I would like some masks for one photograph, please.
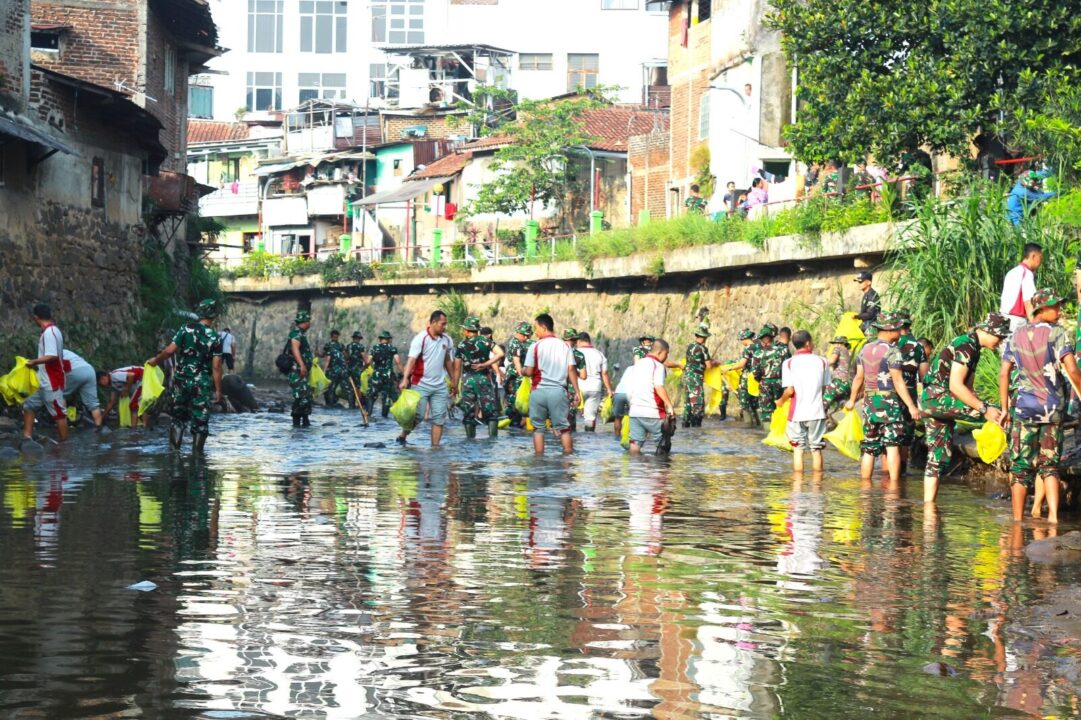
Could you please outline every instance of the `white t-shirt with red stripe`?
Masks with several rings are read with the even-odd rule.
[[[563,341],[553,336],[547,336],[534,344],[527,353],[524,366],[536,369],[532,377],[532,388],[542,387],[565,388],[568,381],[570,367],[575,365],[573,353],[569,346]]]
[[[122,368],[110,372],[110,383],[112,388],[118,392],[122,392],[125,388],[127,384],[127,377],[129,373],[134,375],[133,387],[140,384],[143,376],[144,368],[140,366],[131,366]]]
[[[39,341],[38,350],[38,357],[54,356],[54,360],[37,366],[39,384],[41,388],[57,391],[65,389],[65,374],[63,364],[63,355],[64,343],[62,334],[57,326],[50,323],[43,328]]]
[[[661,419],[666,416],[665,404],[656,391],[657,387],[664,387],[667,371],[664,365],[654,355],[647,355],[627,370],[625,377],[630,408],[629,417]]]
[[[829,385],[831,378],[828,362],[825,358],[811,353],[798,351],[795,356],[785,361],[782,366],[782,387],[795,389],[789,408],[788,421],[801,422],[826,419],[826,415],[823,403],[823,392],[825,387]]]

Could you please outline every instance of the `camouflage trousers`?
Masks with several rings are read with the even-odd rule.
[[[579,409],[579,405],[577,399],[577,394],[573,386],[568,383],[565,387],[568,403],[568,424],[572,431],[576,431],[577,417]]]
[[[1032,491],[1035,476],[1059,479],[1059,465],[1063,441],[1063,427],[1061,423],[1032,424],[1023,422],[1015,417],[1011,423],[1010,434],[1010,484],[1020,484]]]
[[[520,423],[522,417],[517,411],[515,407],[516,394],[518,389],[521,378],[515,374],[508,372],[505,377],[504,387],[506,402],[507,416],[512,419],[512,424],[516,426]]]
[[[179,377],[175,378],[174,385],[172,413],[174,425],[184,426],[190,422],[192,434],[206,433],[208,429],[212,391],[212,382],[210,377],[201,376],[194,379],[188,379]]]
[[[385,398],[385,402],[389,407],[397,400],[400,393],[398,383],[393,375],[378,373],[373,373],[369,381],[368,397],[370,406],[373,407],[375,403],[381,396]]]
[[[682,378],[684,389],[684,419],[690,419],[694,418],[699,419],[704,418],[705,410],[705,391],[703,375],[685,371]]]
[[[760,421],[764,425],[768,425],[773,413],[776,408],[776,403],[783,393],[780,378],[764,378],[759,382],[760,392],[758,399],[758,413]]]
[[[288,377],[292,395],[292,407],[291,416],[296,417],[307,416],[311,414],[313,406],[313,399],[312,390],[307,376],[301,376],[299,370],[295,369],[290,373]]]
[[[496,392],[489,375],[485,373],[466,373],[462,379],[460,400],[458,404],[463,413],[463,424],[467,426],[474,426],[497,419],[498,415]],[[476,418],[479,409],[481,419]]]
[[[839,409],[849,398],[851,391],[851,383],[847,380],[839,378],[833,378],[823,393],[823,402],[827,415],[831,415]]]
[[[861,452],[877,457],[883,455],[888,447],[904,447],[907,433],[906,422],[910,422],[907,412],[897,395],[891,392],[883,392],[865,396],[865,439],[860,443]]]
[[[976,411],[952,396],[947,389],[932,386],[925,388],[920,400],[920,408],[924,416],[925,435],[928,453],[924,477],[938,479],[943,469],[948,468],[952,457],[952,442],[957,419],[981,420],[982,416]]]
[[[331,365],[327,372],[327,377],[330,383],[325,394],[327,398],[336,401],[340,394],[344,395],[349,398],[353,397],[352,390],[349,384],[349,379],[350,375],[347,368],[340,366]]]
[[[740,374],[740,381],[738,386],[737,395],[740,406],[747,419],[755,418],[757,414],[757,398],[751,395],[748,390],[748,381],[749,375],[746,371]]]

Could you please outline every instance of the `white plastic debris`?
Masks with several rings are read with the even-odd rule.
[[[158,586],[151,581],[145,580],[128,586],[128,589],[144,592],[149,592],[155,590]]]

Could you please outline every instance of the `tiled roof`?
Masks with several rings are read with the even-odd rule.
[[[190,119],[188,123],[187,144],[214,142],[229,142],[245,140],[249,138],[249,127],[244,123],[225,122],[197,119]]]
[[[593,137],[590,147],[595,150],[615,152],[626,152],[628,148],[628,140],[630,136],[650,134],[655,128],[662,132],[668,132],[668,113],[650,112],[634,108],[616,107],[603,107],[585,111],[582,117],[582,122],[585,132]]]
[[[511,138],[507,136],[489,136],[469,141],[465,146],[470,150],[494,149],[511,144]]]
[[[447,155],[426,166],[424,170],[416,173],[408,179],[412,180],[419,180],[431,178],[454,176],[461,172],[472,158],[472,152],[463,152]]]

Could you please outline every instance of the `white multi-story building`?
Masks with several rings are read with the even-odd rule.
[[[287,110],[314,96],[380,107],[384,102],[389,64],[384,49],[393,48],[473,44],[494,46],[512,52],[510,85],[526,98],[550,97],[585,87],[618,86],[620,103],[643,103],[647,86],[665,86],[667,8],[641,0],[210,0],[222,45],[230,51],[211,63],[212,73],[192,79],[191,105],[194,116],[232,121],[240,110]]]

